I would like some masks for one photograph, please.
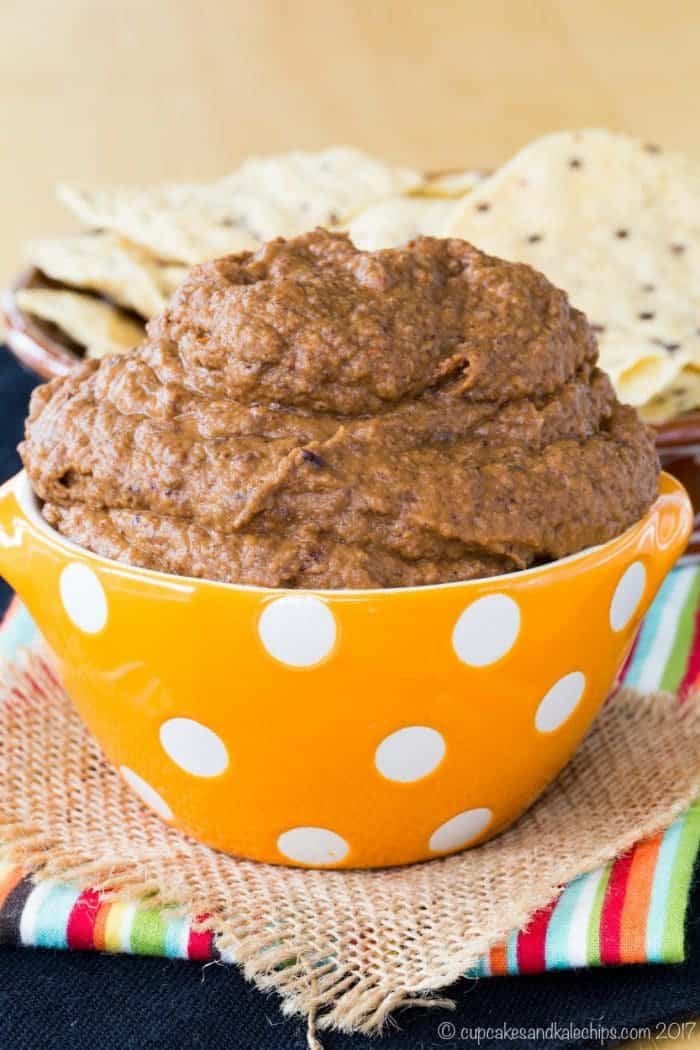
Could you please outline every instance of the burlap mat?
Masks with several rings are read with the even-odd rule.
[[[0,715],[0,835],[7,858],[38,870],[41,877],[57,877],[128,896],[155,895],[154,903],[176,902],[218,934],[218,947],[262,989],[275,989],[282,997],[284,1011],[308,1016],[310,1046],[317,1046],[316,1027],[334,1026],[345,1031],[376,1032],[394,1009],[409,1004],[450,1005],[430,994],[461,977],[484,953],[556,896],[565,883],[667,825],[700,791],[700,703],[693,699],[682,706],[669,694],[644,696],[625,690],[608,704],[579,752],[549,791],[512,830],[476,850],[408,868],[373,872],[296,871],[234,859],[193,842],[153,817],[126,789],[86,732],[45,661],[33,653],[6,685]]]

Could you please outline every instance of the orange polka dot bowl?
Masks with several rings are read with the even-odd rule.
[[[645,517],[613,541],[562,560],[508,576],[434,586],[370,591],[280,591],[180,577],[135,568],[95,556],[58,535],[43,520],[24,474],[0,488],[0,570],[23,598],[56,657],[61,679],[84,721],[132,789],[162,818],[199,840],[236,855],[274,863],[343,868],[397,865],[432,858],[481,842],[503,830],[527,808],[566,763],[609,693],[641,620],[662,581],[683,549],[693,524],[690,503],[680,483],[662,474],[658,498]]]

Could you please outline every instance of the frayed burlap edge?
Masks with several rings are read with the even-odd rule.
[[[371,872],[310,871],[280,868],[232,858],[194,842],[150,815],[124,786],[86,732],[44,657],[32,652],[7,672],[0,708],[0,856],[35,872],[37,879],[58,878],[127,898],[150,896],[150,904],[176,905],[214,931],[224,960],[235,962],[258,987],[280,993],[284,1013],[307,1016],[309,1046],[318,1047],[315,1027],[374,1033],[402,1006],[451,1006],[450,999],[435,998],[435,992],[453,983],[514,929],[523,928],[536,909],[549,903],[572,878],[613,858],[635,843],[667,826],[700,793],[700,704],[694,699],[681,706],[669,693],[644,696],[625,689],[607,705],[580,750],[545,796],[510,830],[476,850],[408,868]]]

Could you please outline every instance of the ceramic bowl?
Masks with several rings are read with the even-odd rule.
[[[274,863],[343,868],[397,865],[440,856],[489,839],[508,826],[531,804],[571,756],[612,687],[640,621],[687,540],[693,519],[688,497],[678,481],[662,474],[658,498],[645,517],[613,541],[556,562],[497,578],[405,589],[303,592],[230,585],[143,570],[98,557],[61,537],[44,522],[26,477],[22,473],[0,489],[0,570],[22,597],[57,658],[59,673],[83,720],[128,784],[158,815],[199,840],[236,855]]]

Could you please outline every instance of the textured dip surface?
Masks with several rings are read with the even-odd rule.
[[[658,465],[653,438],[631,409],[618,403],[607,377],[597,369],[595,340],[584,316],[535,269],[487,256],[463,241],[420,238],[403,249],[358,252],[347,237],[319,231],[291,240],[270,241],[257,252],[225,257],[196,267],[163,314],[149,324],[147,341],[132,351],[93,362],[34,391],[21,455],[47,520],[63,534],[103,556],[167,572],[275,587],[363,588],[431,584],[513,571],[608,540],[639,519],[657,495]]]

